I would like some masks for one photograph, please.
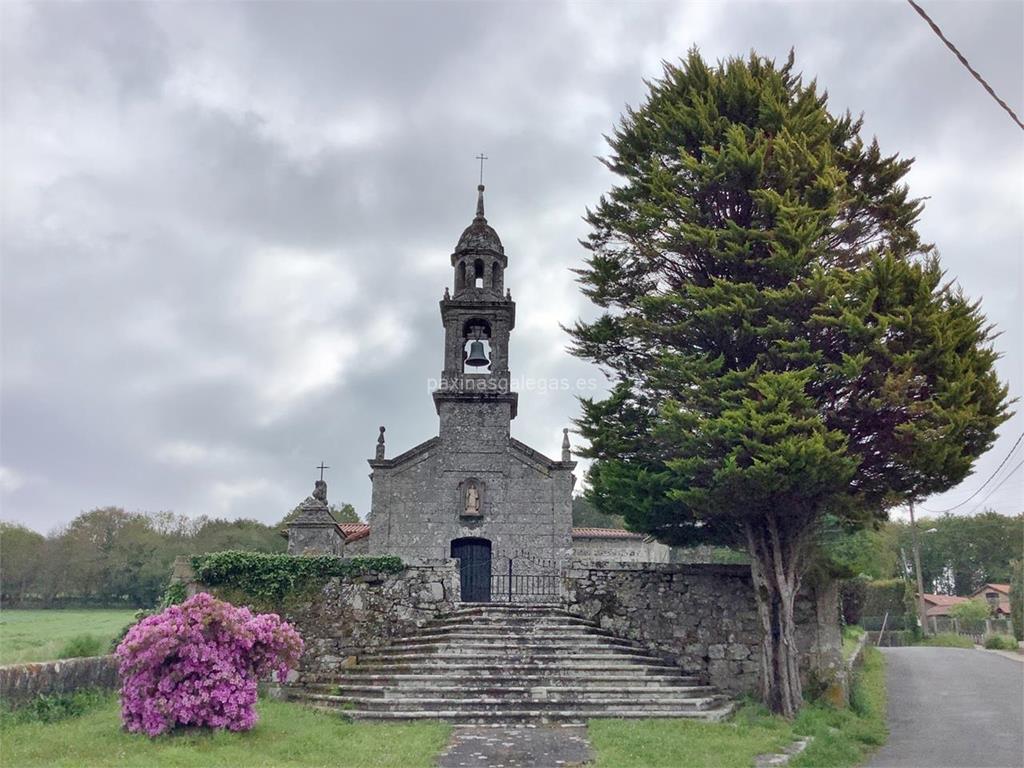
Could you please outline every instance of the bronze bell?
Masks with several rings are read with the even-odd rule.
[[[483,342],[478,340],[471,341],[468,356],[465,361],[466,365],[476,367],[487,366],[490,362],[486,355]]]

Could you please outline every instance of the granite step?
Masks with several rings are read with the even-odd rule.
[[[701,710],[658,710],[642,709],[626,710],[615,708],[606,708],[599,712],[578,709],[570,706],[560,710],[544,710],[536,708],[507,709],[497,710],[459,709],[384,711],[340,709],[336,706],[309,704],[312,708],[332,712],[356,720],[440,720],[455,724],[500,724],[566,722],[582,722],[597,718],[630,719],[650,719],[659,718],[692,719],[711,722],[718,722],[730,716],[735,708],[735,704],[731,702],[715,709]]]
[[[557,647],[574,647],[578,644],[613,646],[627,646],[637,648],[645,647],[634,640],[601,634],[577,633],[556,634],[552,633],[524,633],[520,634],[498,633],[451,632],[425,634],[395,639],[388,645],[381,647],[407,647],[448,643],[453,644],[464,644],[477,643],[490,645],[527,644],[545,644]]]
[[[564,615],[540,615],[536,616],[522,615],[494,615],[466,616],[447,616],[437,619],[433,619],[425,623],[425,627],[461,625],[524,627],[528,626],[545,627],[564,627],[597,626],[592,620],[568,614]]]
[[[548,646],[528,647],[511,645],[506,647],[488,646],[469,647],[447,646],[436,648],[419,648],[396,650],[386,650],[357,657],[360,664],[371,664],[380,662],[397,663],[411,663],[422,661],[444,660],[456,663],[476,659],[489,661],[525,658],[539,662],[556,662],[563,659],[576,660],[618,660],[636,663],[667,664],[664,660],[651,655],[646,650],[631,648],[600,647],[584,648],[552,648]]]
[[[433,698],[393,698],[359,697],[340,695],[305,693],[299,696],[297,700],[335,706],[342,710],[355,709],[363,711],[386,712],[413,710],[433,711],[451,709],[457,709],[498,712],[513,709],[530,709],[544,712],[563,710],[570,707],[581,712],[599,713],[613,707],[621,711],[705,711],[723,706],[728,700],[722,696],[682,699],[663,699],[653,697],[637,700],[621,697],[610,697],[579,701],[523,699],[518,700],[494,697]]]
[[[570,687],[560,685],[504,686],[497,682],[456,684],[435,685],[428,681],[420,683],[399,683],[386,687],[379,685],[321,683],[309,684],[301,687],[289,686],[288,691],[377,698],[406,697],[410,698],[435,697],[442,698],[483,697],[488,698],[525,699],[566,700],[623,696],[640,698],[652,695],[670,698],[699,698],[717,694],[716,687],[704,685],[613,685],[584,682]]]
[[[381,674],[411,672],[448,672],[457,671],[464,674],[507,679],[531,673],[570,678],[600,672],[618,673],[623,676],[646,676],[680,671],[678,667],[645,663],[627,664],[590,660],[574,660],[548,664],[516,660],[500,664],[474,664],[458,662],[452,663],[432,660],[428,662],[400,663],[375,662],[357,665],[363,673]]]
[[[287,695],[310,706],[330,710],[357,719],[397,720],[440,719],[457,723],[564,722],[600,717],[668,717],[718,719],[732,711],[733,704],[717,690],[631,639],[622,638],[590,621],[552,605],[467,604],[442,618],[428,622],[418,630],[357,657],[355,665],[304,677],[299,684],[286,687]]]
[[[696,686],[701,684],[700,677],[684,674],[674,673],[644,675],[611,673],[576,675],[554,675],[549,672],[497,677],[484,678],[497,684],[525,687],[560,687],[570,683],[575,686],[596,685],[646,687],[670,686],[675,687]],[[481,683],[481,677],[475,674],[431,673],[371,674],[353,666],[351,674],[309,677],[303,681],[302,685],[363,685],[387,687],[409,685],[442,685],[463,686]]]

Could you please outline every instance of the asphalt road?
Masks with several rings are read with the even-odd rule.
[[[921,647],[883,648],[887,664],[889,739],[868,764],[872,768],[1021,768],[1024,764],[1024,663],[994,653],[977,650]]]

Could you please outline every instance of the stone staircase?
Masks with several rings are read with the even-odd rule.
[[[715,689],[649,653],[634,642],[617,637],[593,623],[550,605],[469,604],[424,626],[419,632],[359,658],[357,664],[328,675],[308,677],[288,689],[289,697],[317,708],[337,710],[355,719],[440,719],[458,723],[575,721],[596,717],[637,718],[660,717],[718,720],[731,713],[734,704]]]

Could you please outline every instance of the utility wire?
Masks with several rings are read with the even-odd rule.
[[[993,480],[1010,458],[1024,439],[1024,432],[1022,432],[1008,453],[996,469],[975,492],[958,504],[943,510],[934,510],[928,509],[922,506],[922,510],[926,511],[932,514],[944,514],[952,511],[964,505],[970,501],[976,496]]]
[[[965,67],[990,95],[1011,117],[1020,128],[1024,131],[1024,124],[1007,104],[997,95],[993,89],[973,67],[965,57],[943,33],[936,23],[931,19],[921,6],[913,0],[906,0],[913,8],[928,24],[934,32],[954,54],[961,64]]]
[[[998,489],[1024,465],[1024,460],[1022,460],[1001,480],[999,484],[994,487],[972,510],[970,514],[973,515]]]

